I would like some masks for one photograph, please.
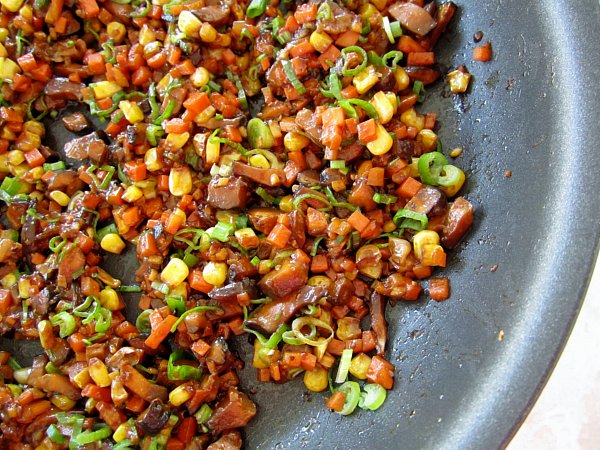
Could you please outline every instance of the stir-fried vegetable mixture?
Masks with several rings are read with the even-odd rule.
[[[447,262],[447,250],[456,246],[473,222],[473,207],[459,194],[466,175],[445,156],[435,131],[437,114],[426,109],[427,86],[439,78],[433,48],[455,13],[455,5],[422,1],[334,0],[300,2],[267,0],[0,0],[0,196],[4,221],[0,234],[0,333],[18,339],[39,340],[44,351],[29,368],[19,366],[19,356],[0,351],[0,444],[2,448],[226,449],[242,447],[240,429],[256,415],[256,405],[240,388],[236,371],[243,363],[229,348],[231,335],[245,335],[254,341],[253,363],[260,381],[284,382],[300,375],[309,391],[331,391],[326,406],[342,415],[351,414],[356,407],[378,410],[394,383],[394,367],[386,358],[387,325],[384,312],[388,301],[414,301],[422,297],[423,282]],[[101,267],[105,255],[125,252],[128,247],[138,255],[137,284],[125,285]],[[45,125],[61,126],[58,111],[73,103],[80,106],[61,120],[76,136],[62,148],[51,148]],[[449,279],[437,276],[426,281],[429,298],[440,301],[449,297]],[[138,293],[140,314],[127,320],[122,292]],[[465,92],[469,76],[462,68],[448,78],[453,92]]]

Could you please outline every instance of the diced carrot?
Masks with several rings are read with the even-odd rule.
[[[158,181],[157,186],[160,191],[169,191],[168,181],[170,176],[166,175],[159,175],[158,177]]]
[[[257,380],[260,382],[269,382],[271,378],[270,375],[270,371],[267,367],[262,369],[257,369]]]
[[[311,271],[314,273],[322,273],[326,272],[329,266],[327,257],[324,255],[314,255],[316,256],[312,257],[311,264]]]
[[[269,68],[271,64],[270,61],[270,60],[267,56],[260,61],[260,63],[261,69],[266,72]]]
[[[317,357],[312,353],[304,352],[301,357],[301,367],[307,371],[311,371],[315,369],[317,361]]]
[[[197,426],[196,418],[192,417],[185,417],[182,421],[178,428],[177,435],[178,439],[185,444],[190,444],[195,435]]]
[[[318,57],[318,61],[319,61],[324,70],[328,70],[335,65],[336,61],[341,57],[341,52],[335,45],[331,45]]]
[[[285,248],[290,237],[291,237],[292,233],[290,229],[284,225],[278,222],[271,231],[266,239],[266,241],[274,247],[281,249]]]
[[[367,183],[369,186],[382,187],[384,186],[385,178],[385,169],[382,167],[374,167],[369,170],[368,174]]]
[[[358,128],[358,119],[354,118],[349,118],[345,120],[345,125],[348,131],[351,135],[353,135],[357,134]]]
[[[125,422],[127,418],[124,413],[115,407],[112,403],[103,401],[98,401],[95,406],[101,419],[115,431],[121,423]]]
[[[51,0],[48,10],[45,16],[45,23],[53,25],[59,17],[61,17],[62,10],[64,5],[64,0]]]
[[[283,353],[282,362],[290,368],[296,368],[301,367],[302,355],[300,352],[287,351]]]
[[[295,57],[299,57],[309,55],[315,52],[315,50],[308,40],[304,39],[290,48],[289,52],[290,56]]]
[[[269,367],[270,374],[271,378],[275,381],[280,381],[281,379],[281,371],[278,362],[273,362]]]
[[[345,345],[343,341],[334,338],[329,342],[327,347],[327,351],[333,355],[337,356],[341,355],[343,350],[345,349]]]
[[[202,339],[199,339],[193,343],[191,347],[191,350],[200,358],[204,357],[210,350],[212,346]]]
[[[165,225],[165,231],[172,235],[176,234],[181,227],[185,221],[185,218],[180,214],[171,213],[169,216]]]
[[[159,69],[163,67],[166,63],[167,62],[167,58],[164,51],[161,51],[151,57],[147,60],[147,64],[150,68],[155,69]]]
[[[292,34],[294,34],[300,27],[298,23],[293,15],[289,15],[287,19],[286,20],[285,25],[284,27]]]
[[[204,280],[201,269],[195,267],[190,273],[187,280],[190,287],[191,288],[200,292],[208,293],[215,287]]]
[[[406,286],[406,290],[403,297],[405,300],[414,301],[418,299],[422,290],[421,286],[416,282],[414,281],[410,281]]]
[[[0,313],[5,314],[6,314],[13,301],[13,298],[10,290],[6,289],[0,289]]]
[[[376,338],[376,334],[371,330],[367,330],[369,331],[363,331],[362,334],[363,349],[361,350],[364,352],[368,352],[373,350],[376,346],[377,339]]]
[[[182,49],[178,46],[172,45],[168,47],[167,57],[167,61],[170,65],[174,66],[178,64],[182,54]]]
[[[92,73],[96,75],[100,75],[104,73],[106,69],[105,68],[105,62],[103,53],[97,52],[99,53],[91,53],[86,56],[87,63],[88,67]]]
[[[473,60],[481,62],[489,62],[492,58],[492,49],[491,42],[487,41],[482,45],[474,48],[473,53]]]
[[[413,53],[408,53],[407,58],[407,65],[412,66],[429,66],[435,64],[435,56],[434,52],[411,52]]]
[[[431,266],[426,265],[422,264],[415,264],[412,269],[413,273],[416,278],[421,279],[427,278],[431,276],[432,270]]]
[[[334,107],[332,108],[328,108],[323,112],[322,117],[323,127],[337,126],[345,126],[345,112],[343,108],[339,107]]]
[[[180,438],[170,437],[167,442],[166,449],[167,450],[184,450],[186,446],[186,444],[179,439]]]
[[[367,372],[367,380],[372,383],[376,383],[387,389],[393,388],[394,366],[387,361],[382,357],[376,354],[371,360],[371,362]]]
[[[355,210],[347,219],[347,222],[360,233],[365,230],[365,228],[369,225],[370,221],[367,217],[362,214],[359,210]]]
[[[415,40],[411,36],[404,35],[399,38],[398,44],[396,48],[404,53],[423,52],[427,50]]]
[[[349,85],[342,89],[341,92],[342,97],[346,99],[354,98],[358,98],[360,96],[356,88],[353,84],[349,84]]]
[[[223,51],[222,55],[222,59],[224,63],[228,65],[232,65],[236,63],[237,58],[235,54],[230,48],[228,48]]]
[[[159,325],[156,329],[154,329],[145,341],[145,346],[152,349],[157,349],[160,344],[170,333],[171,328],[175,323],[177,321],[177,317],[172,315],[168,315]]]
[[[364,144],[371,142],[376,139],[377,135],[377,124],[374,119],[369,119],[365,121],[358,124],[358,137],[360,141]]]
[[[111,392],[109,388],[103,388],[98,386],[94,384],[86,384],[80,394],[85,397],[91,398],[98,401],[111,402]]]
[[[77,332],[76,332],[71,335],[68,337],[69,344],[71,348],[75,353],[79,353],[80,352],[85,351],[86,345],[83,341],[84,337],[83,335]]]
[[[337,159],[337,151],[340,147],[343,139],[343,127],[339,125],[331,125],[323,128],[321,138],[321,143],[327,147],[325,152],[324,159],[331,160]]]
[[[98,16],[100,12],[100,9],[96,1],[97,0],[77,0],[77,3],[82,12],[83,12],[84,18],[88,20]]]
[[[165,132],[168,133],[180,134],[185,132],[189,130],[189,123],[185,122],[180,118],[174,118],[167,121],[164,128]]]
[[[243,320],[240,316],[228,322],[228,324],[227,324],[233,333],[237,336],[245,333],[245,331],[243,327]]]
[[[147,66],[141,66],[136,69],[133,73],[131,77],[132,84],[136,86],[141,86],[146,84],[150,79],[152,72]]]
[[[28,53],[26,54],[21,56],[17,58],[17,62],[23,71],[30,71],[36,68],[38,65],[37,61],[36,61],[33,53]]]
[[[47,400],[39,400],[30,403],[24,406],[20,412],[18,419],[19,422],[25,423],[29,423],[33,421],[33,419],[39,416],[47,411],[52,407],[52,403]]]
[[[128,161],[123,164],[123,168],[126,174],[131,180],[135,182],[142,181],[146,179],[147,173],[146,164],[141,161]]]
[[[437,113],[428,113],[426,114],[425,115],[425,119],[424,128],[434,130],[437,119]]]
[[[131,396],[130,396],[125,404],[125,408],[130,411],[138,413],[142,412],[145,409],[146,405],[146,401],[137,395],[133,395]]]
[[[335,44],[340,47],[347,47],[352,46],[356,44],[360,36],[359,32],[349,30],[340,34],[335,41]]]
[[[304,24],[315,21],[317,16],[318,8],[317,4],[312,4],[306,3],[297,7],[296,11],[294,13],[294,18],[298,24]]]
[[[24,153],[24,156],[29,166],[33,168],[41,166],[45,161],[45,160],[44,156],[40,153],[40,151],[36,149],[33,149],[29,151]]]
[[[445,300],[449,297],[450,293],[450,289],[449,282],[448,278],[431,278],[429,282],[429,293],[432,299],[437,301],[441,301]]]
[[[409,176],[400,186],[397,191],[399,195],[405,198],[411,198],[421,189],[422,185],[419,181]]]
[[[38,81],[45,82],[49,80],[52,76],[52,70],[49,64],[45,63],[37,64],[37,67],[29,71],[29,76],[33,79]]]
[[[341,411],[345,403],[346,399],[346,394],[338,390],[333,393],[331,397],[326,400],[326,406],[333,411],[337,412]]]

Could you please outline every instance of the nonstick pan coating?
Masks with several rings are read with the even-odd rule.
[[[459,12],[439,46],[439,63],[448,70],[464,63],[475,79],[471,91],[463,97],[449,96],[442,82],[430,90],[422,111],[440,113],[440,135],[445,151],[461,145],[465,151],[455,162],[467,170],[466,197],[476,206],[476,224],[464,243],[451,254],[445,274],[451,278],[452,297],[443,303],[426,300],[400,303],[386,312],[390,326],[389,360],[396,366],[396,384],[383,407],[376,412],[360,411],[346,418],[326,411],[322,394],[308,393],[299,379],[283,386],[258,382],[250,363],[251,347],[243,336],[235,345],[247,364],[241,375],[243,386],[259,405],[259,414],[244,431],[247,449],[492,449],[506,445],[538,396],[564,345],[581,304],[597,252],[600,212],[600,169],[599,156],[600,76],[600,4],[595,0],[578,1],[458,0]],[[472,62],[473,34],[479,30],[493,43],[494,57],[491,63]],[[132,255],[109,259],[105,265],[114,275],[132,282],[136,264]],[[0,347],[16,350],[23,360],[39,351],[39,346],[0,339]],[[69,138],[58,119],[51,126],[50,135],[58,149]]]

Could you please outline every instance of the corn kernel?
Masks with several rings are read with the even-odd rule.
[[[19,178],[22,178],[26,176],[30,169],[29,165],[26,163],[21,163],[20,165],[16,166],[11,166],[11,173],[15,176]]]
[[[114,441],[118,443],[126,439],[128,439],[130,430],[130,427],[128,422],[122,422],[117,428],[114,433],[112,437]]]
[[[447,81],[450,87],[451,92],[454,94],[464,93],[468,88],[471,76],[472,75],[459,70],[455,70],[447,75]]]
[[[424,152],[431,152],[437,148],[438,140],[436,133],[429,129],[424,129],[418,132],[416,137],[416,141],[420,143],[422,147]]]
[[[198,88],[203,86],[207,84],[210,80],[210,73],[206,68],[202,67],[198,67],[195,71],[191,76],[190,79],[193,85]]]
[[[15,141],[16,137],[15,133],[10,130],[7,126],[3,126],[2,130],[0,133],[0,138],[11,141]],[[2,65],[1,59],[0,57],[0,71],[2,70],[1,63]]]
[[[222,47],[229,47],[231,44],[231,36],[228,34],[218,34],[217,32],[217,37],[214,42],[214,44],[215,44]],[[242,67],[240,65],[236,64],[238,67]]]
[[[9,30],[6,28],[2,28],[4,27],[0,28],[0,42],[4,43],[9,34]]]
[[[363,21],[368,19],[379,13],[377,9],[374,5],[370,3],[365,3],[359,10],[361,18],[363,19]]]
[[[377,132],[375,140],[372,141],[366,144],[369,151],[374,155],[382,155],[388,152],[391,148],[393,144],[393,139],[387,131],[381,124],[377,124]]]
[[[111,311],[116,311],[121,309],[121,302],[117,293],[113,288],[109,287],[105,287],[100,293],[99,297],[101,305]]]
[[[382,11],[386,6],[388,2],[386,1],[388,0],[370,0],[370,4],[371,3],[380,11]]]
[[[62,411],[67,411],[71,409],[75,406],[76,402],[63,394],[55,394],[50,397],[50,402]]]
[[[185,262],[179,258],[174,257],[170,260],[166,267],[162,271],[160,276],[162,281],[166,283],[172,287],[175,287],[181,283],[186,279],[189,274],[189,269]]]
[[[31,22],[33,18],[33,9],[31,5],[27,4],[26,4],[21,7],[19,11],[19,15],[24,18],[26,22],[31,23]]]
[[[410,108],[403,112],[400,117],[401,122],[408,126],[414,127],[417,131],[417,132],[421,131],[424,127],[425,119],[423,115],[418,114],[414,108]]]
[[[95,384],[101,387],[106,387],[110,386],[111,382],[106,365],[99,359],[94,357],[89,360],[88,366],[89,374]]]
[[[192,181],[192,177],[191,172],[188,166],[184,166],[180,167],[175,167],[171,169],[169,176],[169,180],[168,184],[170,193],[175,196],[182,196],[188,194],[192,191],[193,186]]]
[[[29,120],[23,124],[23,131],[25,131],[33,133],[39,136],[40,137],[44,137],[45,133],[45,128],[44,124],[36,120]]]
[[[454,149],[448,154],[453,158],[456,158],[462,154],[463,150],[463,149],[459,147]]]
[[[351,363],[349,368],[349,372],[355,377],[362,380],[366,379],[369,366],[371,362],[371,358],[364,353],[360,353],[353,358],[352,357]]]
[[[115,254],[119,254],[125,249],[126,245],[119,235],[115,233],[109,233],[103,237],[100,243],[102,249],[108,252]]]
[[[0,157],[0,172],[7,173],[11,172],[10,171],[10,169],[8,165],[8,154],[1,154]]]
[[[185,34],[190,37],[197,37],[198,33],[202,27],[202,23],[191,11],[185,10],[180,13],[178,20],[178,28]]]
[[[413,240],[413,247],[415,256],[420,260],[422,259],[424,246],[433,244],[434,245],[439,245],[440,239],[438,233],[432,230],[421,230],[414,235]]]
[[[314,49],[322,53],[333,43],[333,38],[324,32],[313,31],[309,39],[310,44],[312,45]]]
[[[161,169],[163,166],[159,159],[158,155],[158,151],[156,147],[148,149],[144,156],[144,162],[146,165],[147,170],[153,172]]]
[[[96,99],[101,99],[111,97],[118,92],[122,90],[121,86],[115,82],[109,81],[101,81],[96,83],[92,86],[93,92]]]
[[[385,124],[389,122],[392,118],[394,113],[394,105],[390,101],[386,94],[382,91],[378,91],[372,98],[370,102],[373,106],[377,112],[379,116],[379,121],[381,124]]]
[[[17,279],[15,275],[16,274],[11,273],[4,276],[1,281],[3,288],[7,289],[11,288],[17,283]]]
[[[214,106],[210,105],[200,113],[194,118],[194,122],[199,125],[202,125],[215,116],[216,112],[216,110]]]
[[[132,124],[134,124],[143,121],[144,115],[140,107],[135,102],[127,100],[119,101],[119,107],[123,114],[126,119]]]
[[[406,71],[401,67],[399,65],[394,73],[394,77],[396,81],[396,90],[400,91],[405,89],[409,86],[410,82],[410,79]]]
[[[210,262],[206,264],[203,270],[203,277],[206,282],[214,286],[218,286],[222,285],[225,281],[227,277],[228,268],[226,263],[220,262]]]
[[[293,211],[294,210],[293,201],[294,199],[292,195],[288,195],[283,197],[282,197],[279,204],[279,208],[284,212],[289,213]]]
[[[85,403],[84,408],[85,411],[89,413],[90,413],[93,411],[94,411],[96,404],[97,406],[98,401],[92,398],[88,398]]]
[[[51,324],[49,320],[43,320],[38,323],[37,330],[38,328],[39,339],[41,347],[45,350],[51,349],[55,340]]]
[[[24,162],[26,160],[25,159],[23,151],[19,150],[13,150],[9,152],[8,153],[8,163],[11,165],[16,166]]]
[[[442,246],[433,244],[428,244],[423,246],[421,262],[425,265],[430,266],[440,266],[445,267],[446,263],[446,258],[444,250]]]
[[[115,371],[109,374],[111,381],[111,398],[114,404],[118,405],[127,400],[129,396],[128,392],[126,391],[122,382]]]
[[[396,225],[393,221],[390,220],[383,225],[383,232],[386,233],[390,233],[396,230],[397,226]]]
[[[220,144],[218,141],[214,141],[209,138],[206,143],[205,152],[205,160],[207,164],[214,164],[219,161],[220,149]]]
[[[294,151],[300,151],[309,145],[311,141],[307,137],[296,132],[288,132],[284,137],[284,145],[287,151],[293,152]]]
[[[364,69],[356,75],[354,77],[352,81],[357,90],[359,94],[363,94],[370,90],[379,80],[380,75],[375,69],[374,65],[370,65]]]
[[[248,160],[250,165],[254,167],[267,169],[271,168],[269,162],[264,155],[260,154],[257,154],[255,155],[250,156],[249,160]]]
[[[170,290],[169,295],[171,296],[180,297],[184,300],[187,300],[188,296],[188,285],[186,282],[182,282],[174,288]]]
[[[107,32],[110,38],[111,38],[118,44],[122,42],[125,37],[126,33],[126,26],[119,22],[110,22],[107,26]]]
[[[34,181],[40,180],[42,176],[43,176],[45,172],[43,168],[44,167],[39,166],[30,170],[28,179]]]
[[[167,135],[166,142],[170,149],[170,150],[175,151],[180,149],[188,142],[190,135],[187,131],[183,133],[170,133]]]
[[[199,33],[200,37],[203,42],[209,43],[214,42],[217,38],[217,31],[211,24],[207,23],[202,23]]]
[[[138,187],[133,185],[128,187],[127,188],[122,196],[122,199],[129,203],[132,203],[142,198],[143,194],[142,190]]]
[[[192,393],[190,391],[190,383],[186,383],[179,386],[169,393],[169,401],[172,405],[177,406],[181,405],[187,401],[192,397]]]
[[[449,186],[440,186],[441,190],[445,193],[447,197],[454,197],[459,191],[462,187],[464,183],[466,178],[464,172],[460,168],[454,167],[453,171],[457,171],[458,175],[457,177],[457,181],[453,184]]]
[[[144,46],[153,42],[156,41],[156,35],[152,28],[150,27],[146,24],[144,24],[141,29],[139,33],[138,41],[140,45]]]
[[[321,367],[316,367],[311,371],[306,371],[303,378],[304,384],[308,390],[315,392],[321,392],[328,388],[328,371]]]
[[[56,190],[49,193],[49,197],[61,206],[65,207],[69,204],[71,200],[69,196],[61,191]]]
[[[8,57],[8,53],[4,45],[0,43],[0,57]]]
[[[9,11],[15,13],[13,12],[17,12],[20,9],[22,4],[23,4],[24,0],[0,0],[0,4]]]

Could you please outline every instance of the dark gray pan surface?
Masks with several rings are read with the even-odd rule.
[[[581,304],[596,255],[600,228],[600,165],[599,161],[600,71],[600,6],[596,0],[576,1],[464,0],[449,32],[440,43],[440,62],[445,69],[465,64],[476,80],[469,94],[459,99],[448,96],[443,82],[432,88],[422,111],[440,111],[441,137],[446,151],[461,145],[465,150],[456,163],[467,170],[469,179],[463,191],[477,208],[476,223],[466,241],[449,258],[450,263],[444,274],[451,277],[453,296],[446,302],[421,301],[401,303],[387,311],[390,324],[389,360],[397,366],[395,387],[379,412],[358,412],[348,418],[329,413],[324,407],[324,395],[308,393],[299,379],[284,386],[258,383],[250,362],[251,348],[243,337],[236,345],[248,365],[241,375],[244,387],[254,393],[260,413],[246,430],[247,449],[490,449],[505,446],[532,405],[560,354]],[[494,44],[494,60],[489,63],[472,63],[473,34],[480,30]],[[110,258],[105,267],[114,275],[132,281],[136,263],[131,253],[127,259]],[[24,359],[36,349],[0,338],[0,347],[12,347]],[[51,132],[59,147],[66,137],[61,122],[57,120]]]

